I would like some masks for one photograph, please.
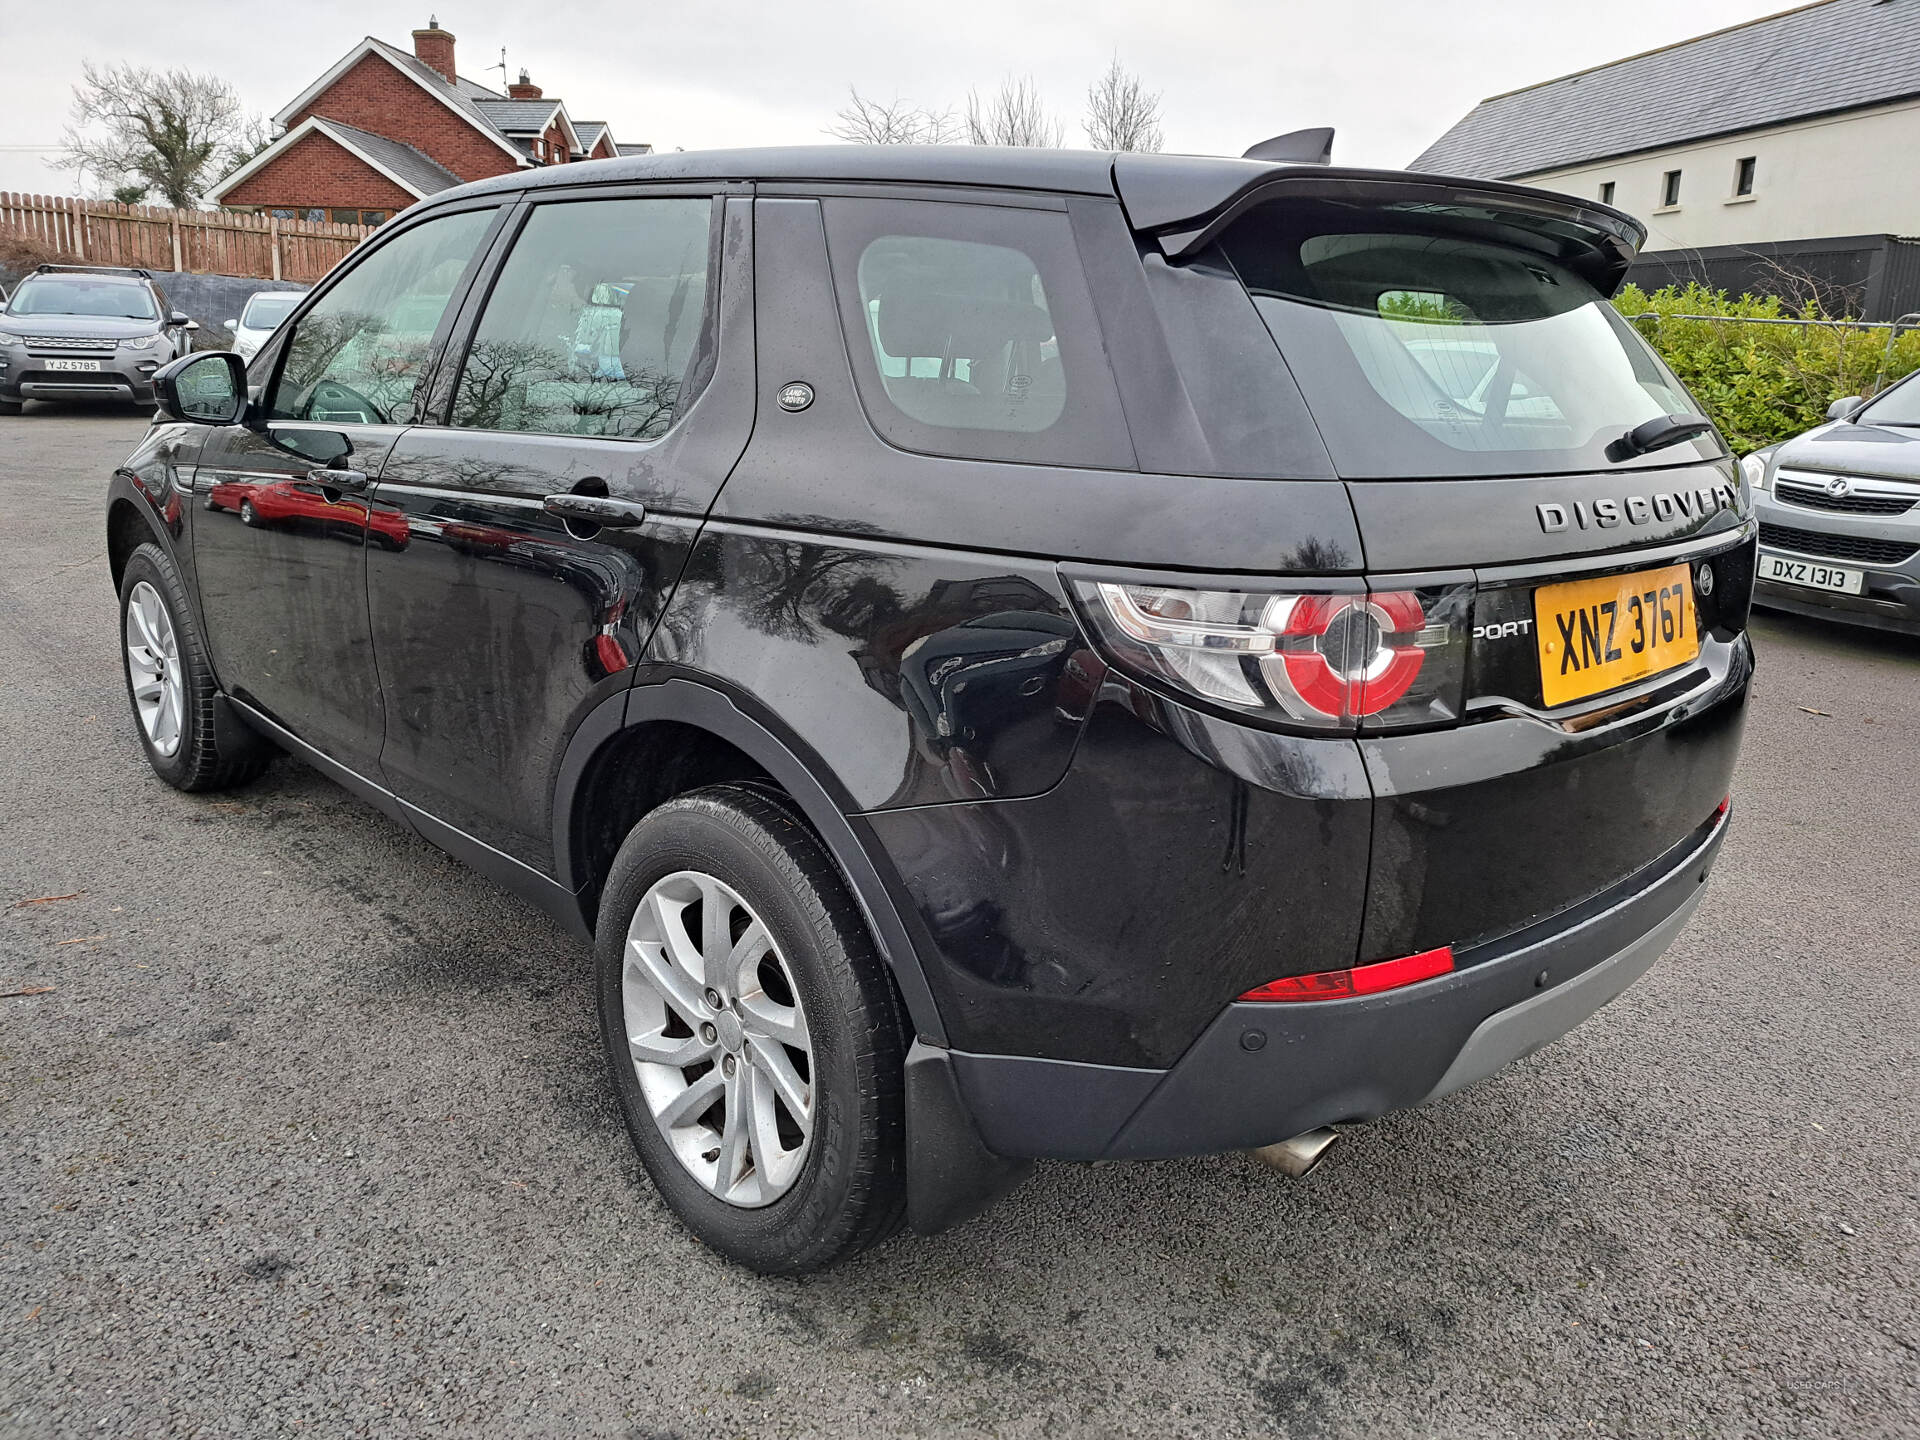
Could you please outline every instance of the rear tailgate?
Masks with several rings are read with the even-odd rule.
[[[1739,741],[1751,658],[1744,634],[1753,574],[1752,526],[1729,465],[1711,464],[1624,475],[1349,484],[1371,570],[1444,570],[1479,560],[1464,723],[1452,731],[1362,737],[1361,745],[1376,797],[1372,877],[1362,935],[1363,961],[1448,944],[1464,949],[1574,906],[1652,867],[1710,822],[1728,789]],[[1665,617],[1676,645],[1653,664],[1691,656],[1622,685],[1597,673],[1592,693],[1550,704],[1542,678],[1565,691],[1581,684],[1562,652],[1566,624],[1575,638],[1574,672],[1592,642],[1631,661],[1638,614],[1596,613],[1584,636],[1569,603],[1620,593],[1639,600],[1677,575],[1690,593],[1671,598]],[[1657,597],[1646,610],[1661,623]]]

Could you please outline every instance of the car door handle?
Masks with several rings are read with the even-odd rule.
[[[362,471],[322,467],[308,471],[308,479],[325,489],[357,493],[365,490],[369,483],[367,475]]]
[[[569,492],[545,496],[544,505],[546,512],[570,521],[610,528],[631,528],[642,524],[646,517],[645,505],[636,501]]]

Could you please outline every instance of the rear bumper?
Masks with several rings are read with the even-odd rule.
[[[987,1146],[998,1154],[1076,1159],[1170,1157],[1258,1147],[1322,1125],[1359,1121],[1428,1102],[1476,1082],[1569,1032],[1647,972],[1691,918],[1727,829],[1722,819],[1614,889],[1571,911],[1460,956],[1461,968],[1446,976],[1374,997],[1302,1004],[1230,1003],[1170,1070],[1149,1070],[1004,1056],[953,1054],[960,1090]]]

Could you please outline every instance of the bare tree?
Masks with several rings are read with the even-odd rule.
[[[1158,152],[1162,145],[1159,92],[1147,92],[1138,76],[1124,70],[1116,56],[1105,73],[1089,88],[1087,110],[1083,126],[1092,147],[1097,150]]]
[[[863,97],[855,87],[849,87],[850,104],[837,112],[837,125],[828,128],[827,133],[845,141],[862,144],[950,144],[959,137],[959,125],[950,110],[933,111],[897,97],[887,103]]]
[[[1048,113],[1036,85],[1030,76],[1006,78],[992,97],[984,101],[977,90],[969,92],[965,128],[970,143],[980,145],[1058,147],[1064,143],[1065,128],[1063,122]]]
[[[83,61],[83,82],[74,87],[73,124],[63,136],[64,155],[55,164],[89,176],[108,190],[141,187],[158,194],[176,208],[196,205],[210,184],[233,167],[236,156],[261,138],[260,123],[248,116],[232,86],[218,77],[179,70],[159,71],[131,65],[102,66]]]

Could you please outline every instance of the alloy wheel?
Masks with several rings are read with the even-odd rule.
[[[153,749],[164,758],[173,757],[182,742],[184,695],[177,636],[164,602],[153,585],[142,579],[130,590],[125,615],[125,643],[132,693],[138,718]]]
[[[628,1049],[647,1108],[681,1166],[714,1196],[744,1209],[768,1205],[792,1188],[807,1158],[815,1116],[813,1056],[807,1022],[792,973],[762,919],[730,885],[699,871],[678,871],[657,881],[642,898],[628,929],[622,978],[622,999]]]

